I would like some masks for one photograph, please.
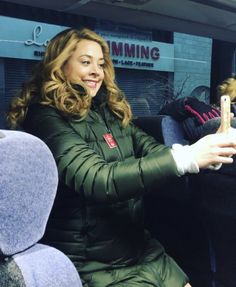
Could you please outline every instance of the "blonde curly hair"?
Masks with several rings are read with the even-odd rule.
[[[230,78],[225,79],[221,84],[217,86],[217,91],[219,99],[221,95],[229,95],[232,103],[235,103],[236,101],[236,79],[234,77],[230,77]]]
[[[80,118],[86,116],[90,108],[92,98],[89,94],[86,87],[83,82],[77,83],[82,88],[78,90],[72,83],[67,80],[63,72],[63,67],[72,54],[75,50],[79,42],[84,39],[94,41],[101,46],[104,58],[104,80],[102,86],[106,90],[107,94],[108,104],[113,113],[116,114],[121,121],[123,126],[126,126],[130,121],[132,117],[131,109],[122,92],[115,83],[115,73],[112,61],[109,52],[109,48],[107,42],[98,34],[88,29],[84,28],[80,30],[72,29],[66,29],[55,36],[49,43],[46,49],[44,57],[35,68],[30,78],[23,86],[15,98],[12,99],[7,119],[11,128],[17,127],[23,122],[27,112],[28,106],[32,103],[39,103],[54,107],[66,115]]]

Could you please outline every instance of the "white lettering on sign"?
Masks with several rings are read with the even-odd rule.
[[[40,46],[45,46],[45,48],[48,44],[49,40],[45,40],[44,42],[37,42],[37,37],[38,39],[42,32],[42,30],[43,30],[41,25],[38,25],[34,28],[33,33],[33,39],[29,39],[24,42],[25,45],[29,46],[33,45]]]

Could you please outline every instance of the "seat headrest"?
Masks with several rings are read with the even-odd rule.
[[[216,118],[211,119],[206,122],[203,126],[202,135],[200,136],[206,136],[204,135],[212,134],[216,133],[219,128],[221,123],[221,119],[220,117],[216,117]],[[235,117],[231,119],[231,126],[232,128],[236,128],[236,119]]]
[[[176,143],[183,144],[187,144],[187,140],[185,139],[184,132],[182,125],[172,117],[170,116],[163,116],[161,124],[162,128],[162,132],[163,136],[164,144],[171,147],[172,145]]]
[[[40,240],[44,233],[46,225],[53,203],[56,193],[58,181],[58,176],[56,164],[50,151],[46,144],[36,137],[26,133],[18,131],[0,130],[0,200],[0,255],[12,255],[28,248]]]

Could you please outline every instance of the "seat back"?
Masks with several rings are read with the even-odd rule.
[[[12,267],[14,263],[16,263],[15,270],[17,266],[23,276],[23,281],[26,287],[79,287],[83,287],[78,273],[75,267],[68,257],[63,253],[57,249],[46,245],[41,244],[37,244],[29,249],[21,253],[16,254],[13,256],[14,262],[12,262]],[[19,285],[19,279],[18,282]]]
[[[58,178],[56,164],[50,151],[44,143],[39,139],[33,136],[23,132],[15,131],[2,130],[0,141],[0,237],[0,254],[7,256],[12,255],[28,248],[40,240],[44,233],[46,225],[56,193]]]
[[[211,286],[211,271],[208,238],[201,220],[198,214],[194,195],[189,184],[192,175],[185,175],[185,176],[173,178],[167,181],[164,186],[157,186],[154,191],[144,196],[145,222],[145,226],[151,232],[153,236],[160,240],[168,251],[178,262],[189,276],[193,285],[205,287]],[[159,142],[171,147],[175,143],[184,144],[188,144],[182,124],[169,115],[158,115],[151,117],[144,116],[135,119],[134,123],[147,133],[155,138]],[[188,236],[185,235],[187,230]],[[195,246],[199,246],[197,250]]]
[[[56,164],[52,155],[45,143],[38,138],[24,132],[16,131],[1,130],[0,133],[0,240],[0,286],[23,287],[82,287],[79,275],[74,265],[67,256],[55,248],[37,243],[43,236],[51,209],[55,198],[58,181],[58,174]]]

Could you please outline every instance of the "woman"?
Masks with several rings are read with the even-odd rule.
[[[170,149],[158,143],[131,123],[132,112],[124,96],[115,83],[115,75],[107,43],[97,34],[87,29],[78,30],[70,29],[59,34],[50,41],[43,59],[28,82],[22,89],[20,96],[13,101],[8,118],[12,128],[19,124],[28,132],[40,137],[50,148],[57,163],[60,180],[57,196],[43,241],[65,252],[74,263],[86,287],[125,286],[140,286],[177,287],[190,286],[187,277],[171,257],[167,255],[160,243],[150,237],[143,227],[141,213],[141,199],[142,195],[173,177],[189,172],[196,172],[212,163],[231,163],[232,159],[227,156],[235,154],[236,137],[226,138],[222,135],[211,136],[203,139],[192,146]],[[183,154],[187,155],[183,161]]]
[[[236,114],[236,80],[234,77],[230,77],[221,82],[217,87],[217,92],[219,100],[220,103],[220,97],[223,95],[229,95],[231,102],[231,110],[233,114],[234,112],[234,117]]]

